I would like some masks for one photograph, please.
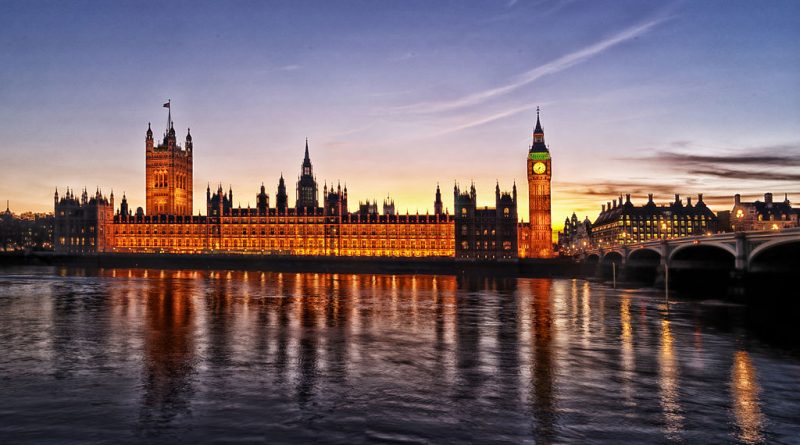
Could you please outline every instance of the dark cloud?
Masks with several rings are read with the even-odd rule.
[[[625,158],[625,160],[632,160],[664,165],[674,169],[682,167],[696,167],[705,171],[713,170],[717,166],[744,165],[789,167],[800,166],[800,144],[794,143],[760,147],[754,147],[740,152],[725,154],[704,155],[665,150],[656,152],[650,156],[634,158]],[[688,141],[677,141],[670,144],[675,147],[688,148],[692,146]]]
[[[775,181],[800,182],[800,174],[793,173],[789,173],[746,170],[726,169],[721,168],[709,169],[698,168],[690,170],[688,173],[692,174],[717,177],[722,178],[738,180],[760,180]]]
[[[700,183],[688,181],[680,183],[663,183],[628,181],[597,181],[584,183],[576,182],[561,182],[554,184],[554,194],[560,198],[574,202],[580,210],[599,208],[602,204],[617,199],[621,195],[631,194],[633,203],[639,205],[645,203],[649,193],[654,194],[654,201],[658,204],[665,204],[674,200],[674,194],[678,193],[684,201],[689,196],[697,203],[699,193],[703,193],[703,201],[711,207],[717,210],[724,210],[729,209],[733,206],[734,194],[740,192],[743,201],[765,200],[762,191],[755,192],[751,189],[739,189],[728,191],[729,187],[721,186],[704,186]],[[784,193],[788,192],[789,198],[797,198],[800,194],[796,185],[790,189],[767,189],[763,191],[773,191],[776,199],[784,200]],[[755,173],[761,179],[776,180],[776,177],[766,177],[762,174]]]
[[[617,197],[621,194],[631,194],[637,196],[646,196],[651,193],[655,195],[673,196],[675,191],[685,187],[685,185],[678,185],[674,183],[661,183],[626,181],[595,181],[597,182],[575,183],[568,183],[560,182],[555,186],[558,191],[581,196],[599,196],[611,198]]]

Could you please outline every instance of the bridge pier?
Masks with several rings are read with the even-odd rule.
[[[666,280],[667,276],[667,271],[669,264],[669,255],[671,250],[666,240],[662,240],[659,244],[658,249],[660,256],[660,260],[656,270],[655,281],[654,286],[657,288],[667,288],[667,284]]]
[[[734,300],[744,300],[745,296],[748,271],[748,263],[749,251],[746,233],[740,232],[735,234],[735,258],[734,269],[731,274],[731,280],[729,288],[729,293]]]

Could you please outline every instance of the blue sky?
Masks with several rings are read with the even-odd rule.
[[[0,2],[0,198],[12,200],[12,210],[48,210],[55,187],[86,187],[126,192],[133,206],[144,206],[144,134],[149,121],[159,135],[167,122],[162,102],[172,98],[174,122],[180,136],[191,126],[195,147],[195,210],[204,208],[206,183],[231,185],[242,205],[253,204],[262,180],[273,197],[280,172],[292,181],[298,173],[307,136],[318,180],[347,182],[352,202],[391,195],[401,209],[430,211],[437,181],[443,186],[446,206],[452,207],[452,182],[477,182],[479,201],[492,205],[495,180],[508,190],[514,180],[525,195],[525,158],[538,105],[554,161],[554,221],[560,221],[574,210],[595,217],[600,204],[628,192],[641,199],[651,191],[662,201],[700,192],[719,208],[730,208],[732,194],[758,195],[766,191],[800,197],[800,2],[488,1],[84,2],[4,1]],[[520,203],[520,214],[527,215],[527,202]]]

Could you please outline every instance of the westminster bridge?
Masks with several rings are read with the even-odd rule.
[[[796,279],[800,272],[800,228],[751,232],[740,232],[657,240],[646,242],[587,249],[577,257],[583,266],[584,274],[615,283],[624,282],[663,286],[691,291],[725,291],[730,294],[753,294],[752,289],[765,289],[797,293]]]

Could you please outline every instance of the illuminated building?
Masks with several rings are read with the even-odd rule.
[[[718,220],[716,216],[704,203],[702,194],[698,194],[698,202],[693,205],[690,196],[684,206],[679,195],[675,194],[675,200],[667,205],[658,206],[654,203],[652,194],[648,195],[648,202],[642,206],[632,205],[629,193],[624,202],[621,195],[619,199],[602,206],[602,211],[591,227],[591,237],[595,247],[602,247],[643,242],[661,239],[667,239],[706,234],[717,232]]]
[[[178,146],[170,109],[167,127],[162,142],[155,146],[152,130],[149,123],[145,142],[146,150],[146,210],[148,215],[192,215],[193,153],[192,137],[188,129],[184,147]],[[165,107],[170,108],[170,104],[166,103]]]
[[[462,193],[457,185],[454,188],[455,248],[455,258],[461,260],[510,260],[518,258],[517,207],[517,193],[515,184],[511,194],[506,192],[500,193],[499,183],[495,190],[495,208],[486,207],[478,208],[476,203],[477,199],[476,190],[473,183],[468,191]]]
[[[206,216],[191,215],[191,185],[192,171],[192,142],[189,134],[184,149],[175,143],[174,125],[170,117],[163,143],[154,148],[152,132],[149,126],[146,135],[147,170],[147,212],[140,208],[134,213],[130,211],[126,195],[122,199],[118,213],[113,215],[113,193],[109,200],[98,192],[91,199],[86,192],[78,200],[69,189],[64,197],[55,197],[56,225],[55,232],[56,252],[68,254],[82,254],[98,252],[144,253],[213,253],[414,257],[454,257],[453,216],[442,210],[441,197],[438,187],[434,214],[396,214],[393,199],[384,200],[384,215],[377,214],[377,202],[356,213],[349,213],[347,187],[323,187],[323,205],[319,206],[318,187],[309,155],[308,140],[297,184],[296,205],[290,209],[284,178],[281,174],[274,207],[270,207],[270,200],[263,183],[257,195],[255,208],[234,208],[232,188],[224,193],[221,184],[213,194],[210,185],[206,191]]]
[[[800,226],[797,221],[800,215],[800,209],[796,209],[792,208],[787,193],[783,202],[774,202],[772,193],[765,193],[763,202],[759,201],[749,202],[742,202],[739,194],[734,195],[734,206],[731,212],[730,222],[731,228],[735,231],[772,230],[777,230],[785,228],[791,228]]]
[[[71,191],[55,202],[55,249],[58,253],[81,254],[100,252],[133,253],[174,253],[193,254],[210,253],[325,256],[444,257],[468,260],[515,260],[522,252],[533,257],[549,257],[552,253],[550,214],[550,159],[538,117],[528,161],[532,225],[518,225],[516,184],[511,193],[495,190],[495,207],[478,208],[474,186],[462,195],[456,185],[454,194],[456,214],[452,215],[444,208],[440,187],[436,187],[433,214],[402,214],[397,212],[394,200],[386,196],[380,215],[377,201],[360,202],[355,212],[350,213],[347,186],[325,184],[320,198],[307,141],[296,186],[295,205],[290,207],[285,179],[281,173],[273,206],[263,183],[255,197],[255,207],[235,207],[232,187],[225,191],[220,183],[214,192],[209,184],[206,190],[206,215],[192,215],[193,148],[191,135],[187,133],[184,148],[177,144],[170,110],[163,140],[157,147],[149,124],[146,134],[146,207],[130,211],[127,197],[123,195],[118,212],[113,214],[114,197],[106,198],[99,191],[91,199],[86,192],[77,200]]]
[[[553,245],[552,240],[551,207],[551,186],[552,166],[549,150],[544,141],[544,133],[539,118],[539,112],[537,108],[537,120],[533,135],[533,142],[529,150],[527,161],[527,173],[529,192],[529,211],[530,231],[529,240],[530,246],[527,256],[534,258],[546,258],[552,256]]]

